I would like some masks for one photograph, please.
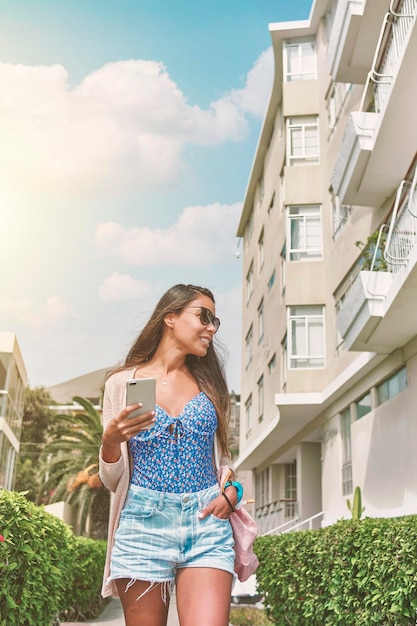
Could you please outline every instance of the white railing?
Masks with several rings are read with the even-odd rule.
[[[290,532],[294,532],[302,530],[310,530],[315,529],[320,527],[324,512],[320,510],[320,512],[304,520],[300,520],[296,519],[296,518],[267,531],[261,536],[282,534]]]
[[[259,534],[264,534],[272,527],[284,525],[295,522],[293,520],[298,520],[297,509],[297,500],[286,498],[281,498],[256,509],[256,513],[255,516]]]
[[[417,11],[417,0],[403,0],[399,8],[395,12],[394,7],[395,1],[391,0],[389,11],[384,18],[375,53],[371,70],[368,75],[359,110],[364,111],[368,98],[369,88],[373,90],[375,112],[379,113],[383,108],[389,96],[391,85],[401,58],[406,38]]]
[[[403,180],[398,188],[384,249],[384,257],[390,272],[397,272],[401,266],[406,265],[411,251],[417,243],[417,166],[414,172],[413,180]]]

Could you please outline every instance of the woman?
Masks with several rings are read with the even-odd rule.
[[[229,396],[222,368],[213,345],[214,336],[219,327],[213,294],[206,288],[180,284],[171,288],[162,296],[150,318],[129,352],[124,366],[113,373],[106,381],[103,409],[103,435],[100,459],[100,475],[104,484],[115,493],[110,517],[108,550],[103,587],[103,596],[120,595],[127,626],[165,626],[167,619],[170,589],[175,582],[178,613],[181,626],[227,626],[234,569],[233,536],[228,518],[241,496],[239,483],[230,484],[221,492],[217,483],[213,457],[213,446],[217,443],[222,455],[221,465],[232,465],[227,456],[227,425],[230,411]],[[156,409],[134,419],[129,416],[139,405],[125,406],[126,381],[133,378],[156,378]]]

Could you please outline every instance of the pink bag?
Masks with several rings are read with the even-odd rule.
[[[234,539],[235,560],[234,569],[240,582],[246,581],[256,570],[259,564],[257,556],[253,551],[253,544],[257,536],[257,527],[255,522],[249,513],[243,508],[238,508],[230,514],[230,521],[232,528]],[[217,469],[217,478],[221,489],[223,490],[223,485],[229,477],[231,472],[229,467],[219,465]]]

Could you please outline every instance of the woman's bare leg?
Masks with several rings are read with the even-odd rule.
[[[124,612],[126,626],[166,626],[169,604],[169,587],[170,583],[155,583],[153,584],[148,581],[136,581],[126,590],[126,588],[129,584],[129,579],[120,579],[115,581],[122,604]]]
[[[182,568],[177,571],[176,586],[176,595],[179,620],[181,626],[229,626],[229,619],[232,582],[232,575],[220,569],[203,568]]]

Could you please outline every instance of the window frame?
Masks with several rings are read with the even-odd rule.
[[[258,420],[260,423],[263,419],[264,415],[264,375],[262,374],[258,380],[257,383],[258,406]]]
[[[261,271],[264,265],[265,257],[264,235],[264,227],[262,227],[258,240],[258,272],[262,272]]]
[[[297,488],[297,464],[295,459],[292,463],[285,463],[285,499],[288,500],[288,499],[295,500],[295,502],[285,502],[285,513],[284,511],[285,518],[291,518],[295,517],[296,513],[297,497],[298,499]]]
[[[246,433],[250,433],[252,426],[253,403],[252,393],[251,392],[245,403],[245,421]]]
[[[254,262],[252,258],[248,271],[246,275],[246,303],[250,303],[249,302],[252,296],[254,287],[253,282],[254,284]]]
[[[251,324],[245,338],[245,347],[246,361],[245,365],[247,369],[249,366],[253,359],[253,324]]]
[[[286,140],[287,166],[308,165],[317,165],[320,161],[320,146],[319,123],[318,115],[309,115],[307,116],[294,116],[286,118],[286,125],[287,133]],[[306,141],[306,133],[309,129],[315,129],[316,133],[316,143],[313,147],[315,152],[308,155],[308,141]],[[295,145],[294,138],[297,131],[300,135],[299,141],[301,154],[294,154],[295,150]]]
[[[258,343],[261,341],[264,335],[264,298],[262,298],[258,306],[257,312],[258,316]]]
[[[390,400],[406,389],[408,387],[407,366],[405,365],[383,381],[376,386],[376,390],[377,406],[379,406]],[[386,397],[382,397],[382,390],[386,387],[387,390]],[[396,388],[390,390],[390,384],[396,382]]]
[[[325,309],[324,305],[293,305],[287,307],[287,322],[288,334],[287,339],[288,361],[288,370],[315,369],[322,369],[326,367],[325,324]],[[311,352],[311,337],[310,330],[315,321],[321,322],[322,351],[319,355]],[[294,351],[294,335],[297,330],[297,322],[304,322],[304,348],[307,348],[306,352],[298,354]],[[295,312],[295,309],[306,309],[305,314]],[[316,309],[317,313],[307,312],[312,309]],[[299,366],[293,364],[296,362],[305,363]],[[321,309],[321,313],[317,312]]]
[[[289,241],[288,256],[288,262],[294,262],[318,261],[323,259],[323,236],[322,213],[322,208],[320,204],[311,204],[307,205],[287,205],[287,240]],[[315,246],[308,245],[312,238],[319,238],[313,232],[319,228],[319,232],[320,246]],[[295,248],[294,244],[296,224],[298,224],[299,237],[301,245]]]
[[[349,495],[353,493],[352,461],[351,425],[352,422],[350,406],[340,413],[340,428],[341,436],[342,458],[342,492],[343,496]]]
[[[283,50],[283,60],[284,82],[294,82],[304,80],[317,80],[317,52],[315,38],[310,37],[301,39],[293,40],[289,39],[284,41]],[[309,46],[314,58],[314,70],[306,69],[306,66],[311,58],[310,53],[308,56],[305,51],[308,45]],[[296,61],[298,71],[290,71],[293,69],[289,66],[294,59],[294,57],[289,54],[289,49],[296,49]]]

